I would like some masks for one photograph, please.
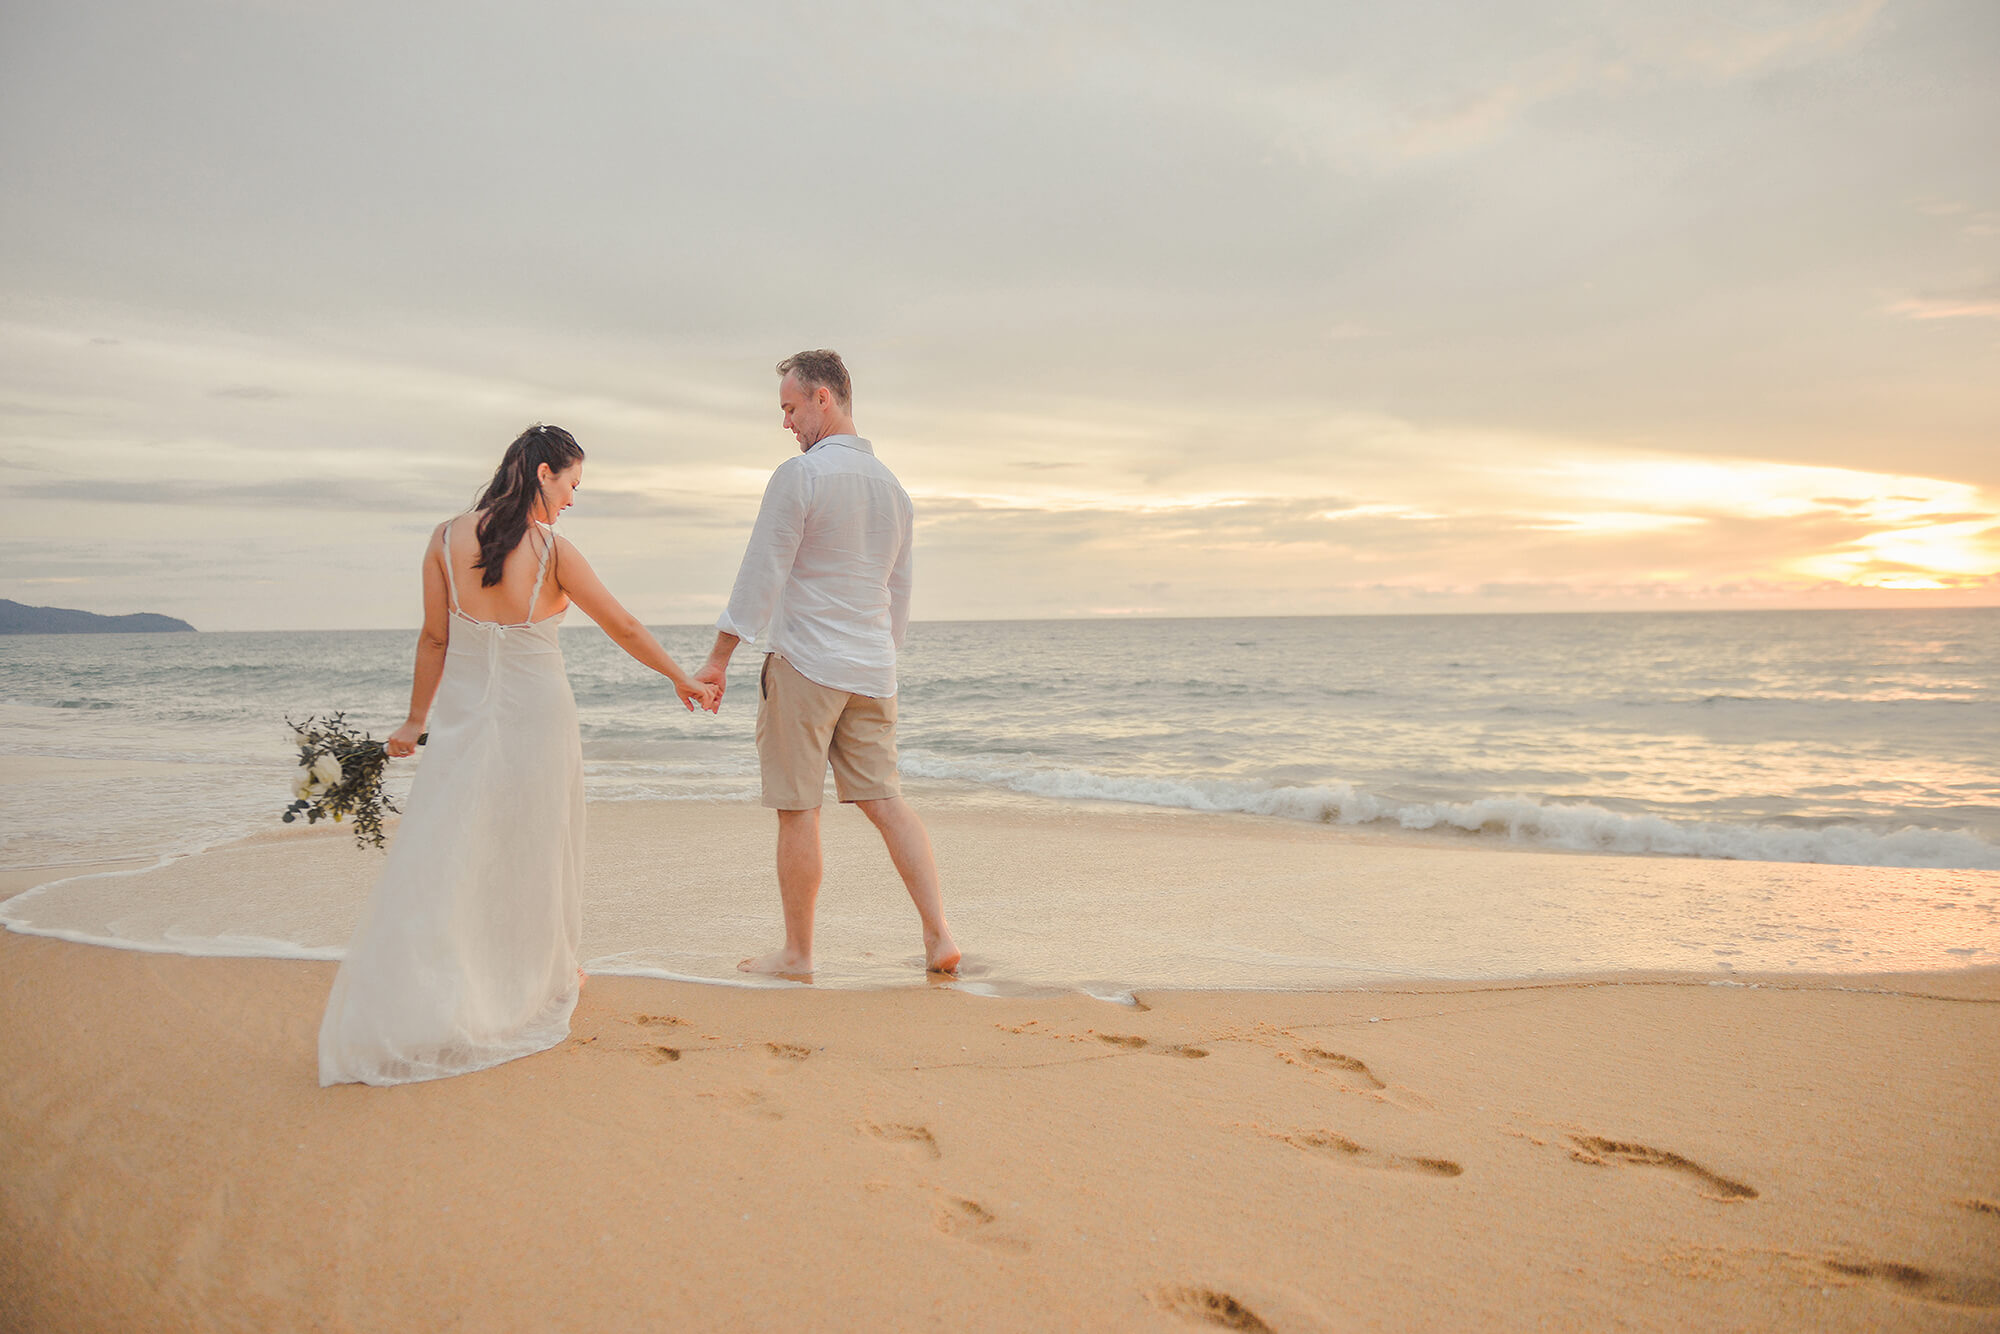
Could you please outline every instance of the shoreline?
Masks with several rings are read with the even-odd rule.
[[[317,1087],[313,1038],[333,970],[330,963],[144,955],[0,932],[0,1327],[74,1330],[703,1328],[1202,1329],[1478,1328],[1993,1328],[2000,1303],[2000,969],[1968,970],[1915,995],[1908,977],[1714,981],[1609,979],[1313,992],[1141,991],[1127,1008],[1072,995],[984,998],[951,987],[743,989],[593,976],[562,1046],[469,1076],[389,1089]]]
[[[968,954],[958,987],[995,994],[1038,995],[1071,990],[1121,998],[1141,989],[1320,991],[1354,986],[1663,974],[1711,978],[1951,972],[2000,964],[2000,872],[1716,861],[1501,848],[1263,816],[1022,798],[999,800],[915,791],[933,835],[953,926]],[[184,955],[338,958],[365,904],[384,854],[354,847],[346,826],[273,830],[189,856],[0,872],[1,920],[19,933]],[[771,946],[779,928],[768,812],[744,802],[619,802],[591,803],[581,959],[591,973],[742,983],[735,961]],[[828,874],[820,899],[815,983],[834,988],[901,987],[922,974],[914,913],[877,839],[857,811],[830,805],[823,820]]]

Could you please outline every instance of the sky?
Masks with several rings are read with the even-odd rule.
[[[802,347],[838,348],[854,373],[856,421],[917,502],[919,619],[2000,605],[2000,22],[1992,0],[1792,0],[1151,3],[309,3],[304,0],[8,0],[0,6],[0,180],[0,597],[104,612],[163,611],[211,631],[415,626],[427,531],[471,502],[511,438],[536,420],[573,430],[589,455],[566,530],[625,604],[652,624],[705,624],[724,604],[766,476],[797,447],[780,426],[773,363]]]

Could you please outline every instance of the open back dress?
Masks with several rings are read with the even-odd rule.
[[[554,545],[553,531],[536,523],[542,553],[525,621],[508,624],[472,619],[459,605],[447,523],[443,536],[450,605],[448,645],[422,760],[384,866],[334,981],[319,1035],[320,1083],[398,1084],[470,1072],[551,1047],[564,1040],[577,997],[585,813],[577,713],[556,634],[563,612],[535,621],[534,613]]]

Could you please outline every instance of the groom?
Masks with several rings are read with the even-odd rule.
[[[961,957],[945,921],[934,855],[924,824],[901,795],[896,762],[896,654],[908,625],[914,511],[907,493],[854,429],[849,374],[837,352],[813,349],[787,358],[777,365],[783,422],[803,451],[774,470],[711,653],[693,679],[724,689],[729,660],[738,644],[762,637],[767,650],[760,677],[756,735],[764,805],[778,812],[777,870],[785,923],[784,947],[738,964],[743,971],[794,976],[811,974],[814,914],[823,868],[819,821],[825,775],[830,761],[840,802],[854,803],[878,829],[921,917],[928,970],[955,973]]]

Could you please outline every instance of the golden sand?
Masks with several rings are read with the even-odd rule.
[[[2000,972],[1723,985],[1662,978],[1301,993],[1155,992],[1126,1007],[1086,998],[994,999],[946,989],[749,991],[612,976],[590,981],[566,1046],[471,1076],[393,1089],[316,1086],[314,1038],[332,964],[150,955],[0,933],[0,1326],[10,1330],[1237,1329],[1992,1329],[2000,1324]]]

